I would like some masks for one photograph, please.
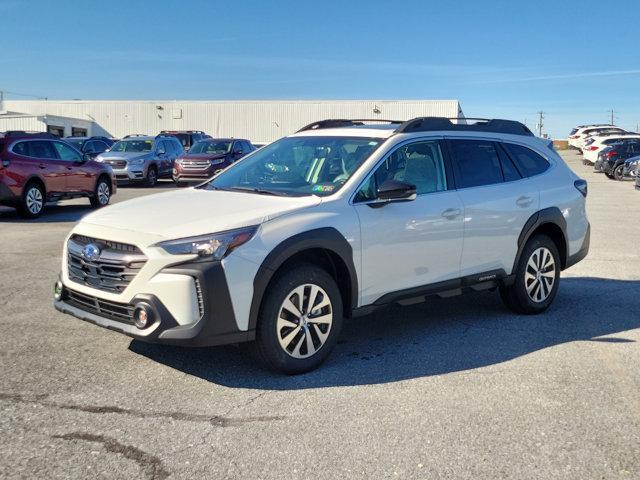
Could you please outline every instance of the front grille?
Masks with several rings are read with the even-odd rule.
[[[206,169],[211,165],[209,161],[185,161],[183,160],[181,164],[184,170],[201,170]]]
[[[67,255],[68,272],[70,280],[93,288],[114,293],[121,293],[135,277],[146,263],[147,257],[135,246],[127,244],[77,235],[73,235],[67,243],[68,257]],[[86,258],[84,251],[85,247],[91,244],[99,248],[99,254],[94,258]]]
[[[133,318],[134,306],[127,304],[118,303],[105,300],[78,292],[66,288],[64,300],[71,305],[79,308],[84,311],[95,314],[102,317],[129,324],[133,324]]]
[[[107,160],[104,162],[115,168],[122,169],[122,168],[126,168],[127,164],[127,160]]]

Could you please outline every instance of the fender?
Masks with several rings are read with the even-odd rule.
[[[358,283],[356,271],[353,260],[353,252],[351,246],[341,233],[337,229],[330,227],[324,227],[297,234],[278,244],[267,256],[259,268],[253,283],[254,288],[249,317],[249,331],[256,328],[259,310],[264,294],[269,283],[280,266],[294,255],[304,250],[318,248],[328,250],[337,255],[345,264],[349,274],[351,285],[351,305],[345,305],[348,311],[352,311],[357,306],[358,296]]]
[[[512,275],[515,271],[525,245],[535,230],[543,224],[553,224],[557,226],[561,229],[565,241],[566,251],[564,256],[565,260],[569,258],[567,235],[567,226],[566,221],[560,210],[556,207],[550,207],[537,212],[530,217],[525,224],[518,239],[518,248],[512,269]]]

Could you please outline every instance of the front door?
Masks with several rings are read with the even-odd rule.
[[[364,184],[354,198],[354,207],[360,220],[362,253],[361,282],[361,304],[365,305],[373,303],[386,294],[458,278],[463,239],[463,205],[457,193],[448,183],[441,142],[437,140],[422,140],[403,144],[388,155]],[[391,203],[381,206],[375,201],[377,188],[387,180],[397,180],[417,186],[417,196],[416,200]]]

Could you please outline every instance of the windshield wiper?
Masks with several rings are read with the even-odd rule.
[[[260,194],[278,196],[289,196],[286,193],[278,191],[279,192],[259,188],[253,187],[241,187],[235,186],[237,187],[231,187],[230,190],[247,192]]]

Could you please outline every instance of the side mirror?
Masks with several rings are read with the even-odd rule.
[[[89,153],[85,153],[82,155],[82,159],[78,160],[77,163],[84,163],[92,160],[93,158],[91,154]]]
[[[244,153],[240,150],[234,150],[233,153],[234,156],[238,156],[243,154]]]
[[[382,202],[405,201],[409,201],[413,200],[417,197],[416,186],[411,184],[395,180],[386,180],[377,190],[377,199]]]

